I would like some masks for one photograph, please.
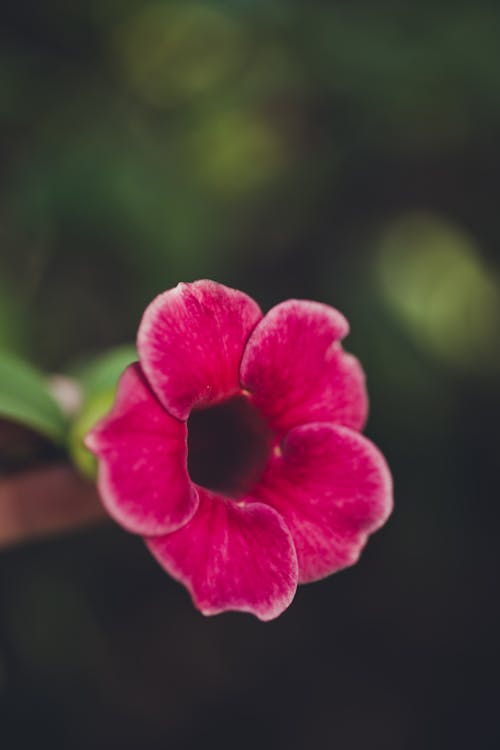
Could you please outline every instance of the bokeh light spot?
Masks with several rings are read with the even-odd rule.
[[[209,91],[229,78],[246,54],[245,36],[236,20],[213,6],[187,3],[166,6],[158,4],[146,5],[135,15],[117,27],[113,36],[114,52],[129,84],[148,103],[161,108]]]
[[[421,344],[451,365],[477,370],[492,367],[498,360],[499,349],[498,336],[500,321],[500,291],[498,279],[486,265],[474,240],[454,224],[432,215],[420,213],[403,216],[386,227],[381,239],[377,267],[379,284],[387,303]]]
[[[263,187],[281,174],[288,161],[288,144],[271,122],[260,114],[252,111],[227,110],[207,119],[193,135],[190,141],[193,173],[198,175],[202,182],[223,193],[233,193],[237,195]]]

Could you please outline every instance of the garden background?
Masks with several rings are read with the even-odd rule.
[[[193,608],[185,590],[162,572],[140,541],[110,523],[0,550],[0,742],[3,750],[37,747],[83,749],[310,748],[420,750],[499,747],[497,646],[499,626],[498,581],[499,466],[500,180],[500,5],[496,2],[442,2],[233,0],[191,3],[130,0],[22,1],[4,4],[0,24],[0,347],[51,373],[65,372],[108,349],[133,340],[142,311],[154,295],[184,280],[208,277],[247,291],[266,309],[288,297],[317,299],[340,308],[352,324],[346,347],[360,358],[367,372],[372,411],[366,432],[386,454],[395,478],[395,512],[386,527],[372,538],[357,567],[301,589],[288,612],[268,625],[240,613],[205,619]],[[3,424],[2,448],[8,455],[12,432]]]

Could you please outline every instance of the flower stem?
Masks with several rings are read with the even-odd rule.
[[[26,542],[33,539],[47,537],[73,530],[104,520],[106,515],[98,497],[95,485],[79,476],[71,467],[65,464],[58,464],[25,471],[5,477],[0,478],[0,549]]]

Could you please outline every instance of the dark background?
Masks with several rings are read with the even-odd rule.
[[[266,309],[286,297],[316,298],[340,308],[352,322],[347,347],[360,357],[367,371],[372,410],[367,433],[385,452],[395,477],[395,512],[387,526],[372,539],[357,567],[301,589],[288,612],[268,625],[246,615],[229,614],[207,619],[194,610],[185,591],[162,572],[139,540],[110,525],[0,553],[0,743],[3,750],[38,747],[79,749],[308,748],[411,750],[498,748],[498,577],[499,357],[500,7],[497,2],[292,2],[243,0],[197,3],[130,0],[15,2],[2,7],[0,29],[0,345],[52,372],[64,371],[76,360],[133,339],[142,310],[154,295],[182,280],[209,277],[247,291]]]

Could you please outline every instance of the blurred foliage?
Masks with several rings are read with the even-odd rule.
[[[363,180],[363,169],[370,174],[370,192],[397,195],[395,176],[385,174],[378,164],[395,154],[414,171],[419,160],[436,168],[435,154],[475,154],[481,163],[500,115],[496,24],[500,13],[494,4],[454,4],[452,16],[444,6],[384,3],[208,2],[108,2],[31,4],[28,18],[10,8],[1,32],[0,105],[4,125],[0,217],[2,241],[0,285],[16,287],[16,305],[1,309],[0,332],[8,347],[27,353],[43,365],[60,368],[73,358],[131,338],[141,311],[151,295],[183,278],[210,276],[243,286],[250,275],[257,290],[278,259],[283,262],[298,241],[303,247],[330,241],[328,222],[343,222],[343,202],[353,179]],[[366,222],[377,220],[369,194],[359,198]]]
[[[315,587],[304,587],[290,613],[265,630],[236,616],[207,622],[190,609],[184,594],[151,562],[140,544],[117,531],[5,555],[0,572],[0,698],[7,695],[1,730],[19,748],[44,740],[49,747],[191,748],[201,745],[255,747],[268,737],[269,747],[422,748],[499,747],[493,736],[495,682],[481,669],[491,661],[499,625],[486,615],[492,606],[498,521],[499,313],[500,5],[493,0],[406,3],[389,0],[205,0],[74,0],[26,0],[3,8],[0,29],[0,347],[50,372],[68,372],[84,383],[82,404],[70,432],[72,458],[90,474],[93,461],[80,442],[87,427],[108,407],[119,372],[135,355],[130,349],[106,353],[134,339],[143,309],[153,296],[181,280],[208,277],[245,289],[266,308],[286,297],[316,298],[339,307],[352,323],[346,347],[360,357],[367,371],[371,402],[368,432],[384,449],[396,478],[396,514],[367,549],[369,563]]]

